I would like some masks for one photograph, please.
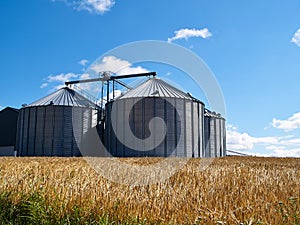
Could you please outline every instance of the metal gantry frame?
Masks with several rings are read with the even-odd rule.
[[[115,96],[115,82],[121,85],[130,90],[133,88],[120,80],[121,79],[137,77],[154,77],[156,76],[156,72],[151,72],[135,74],[119,75],[112,75],[113,73],[108,71],[104,71],[99,73],[99,78],[95,78],[89,79],[79,80],[69,81],[65,82],[65,85],[70,86],[68,85],[84,83],[101,81],[102,82],[101,89],[101,107],[103,107],[104,93],[104,88],[105,84],[107,86],[106,91],[107,91],[106,96],[106,102],[109,102],[109,99],[110,81],[112,81],[113,97],[114,100]]]

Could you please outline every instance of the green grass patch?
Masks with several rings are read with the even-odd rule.
[[[0,224],[10,225],[22,225],[26,224],[35,225],[51,225],[55,224],[62,225],[70,225],[74,224],[85,225],[91,225],[95,224],[99,225],[114,224],[120,224],[124,225],[129,224],[144,224],[147,222],[145,220],[141,220],[138,218],[133,218],[126,221],[118,221],[114,215],[110,215],[103,213],[103,215],[99,215],[92,212],[87,212],[79,206],[75,205],[70,209],[66,212],[63,207],[59,207],[55,206],[55,201],[52,205],[47,203],[46,199],[39,193],[35,192],[31,194],[23,195],[25,194],[18,195],[8,192],[4,192],[0,194]]]

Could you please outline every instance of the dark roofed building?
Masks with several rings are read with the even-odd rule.
[[[0,156],[14,156],[14,152],[16,140],[17,124],[19,112],[19,110],[14,108],[8,107],[6,107],[6,108],[0,111]]]

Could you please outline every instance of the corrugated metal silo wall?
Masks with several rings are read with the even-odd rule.
[[[195,131],[194,136],[199,138],[195,139],[194,147],[195,151],[193,151],[199,153],[194,157],[203,157],[204,147],[204,103],[194,102],[194,110],[198,111],[197,112],[197,114],[195,113],[193,114],[198,116],[194,118],[194,130],[198,130],[197,131],[197,132]]]
[[[221,117],[217,118],[219,125],[218,130],[219,128],[219,148],[216,150],[218,151],[217,156],[218,157],[226,156],[226,134],[225,119]]]
[[[226,155],[226,136],[225,121],[224,119],[220,117],[208,116],[204,116],[204,132],[205,148],[204,157],[221,157]]]
[[[45,126],[45,120],[46,108],[44,107],[38,107],[37,110],[36,130],[36,134],[44,134]],[[44,135],[37,135],[35,147],[35,155],[38,156],[43,156],[44,154],[44,145],[45,147],[44,140],[45,139]]]
[[[222,156],[226,156],[226,122],[224,118],[222,118],[221,121],[221,126],[222,138],[221,143],[223,147]]]
[[[145,97],[147,98],[134,98],[120,99],[106,104],[105,141],[105,145],[109,153],[114,156],[121,157],[155,156],[158,157],[175,156],[184,157],[201,157],[203,153],[203,114],[204,108],[202,103],[189,100],[172,98]],[[160,144],[151,150],[141,149],[135,150],[126,146],[124,143],[125,136],[123,131],[124,127],[121,123],[128,123],[125,119],[125,114],[129,114],[129,125],[133,134],[138,138],[144,140],[150,136],[149,123],[152,118],[157,117],[162,118],[165,122],[167,130],[166,136]],[[154,140],[158,141],[162,137],[158,137],[154,132]],[[113,129],[112,122],[116,122],[116,133]],[[114,104],[115,110],[114,114],[111,113],[113,104]],[[119,138],[115,137],[117,132],[120,136]],[[130,107],[131,105],[134,105],[131,110]],[[134,140],[130,140],[134,144],[135,146]],[[179,141],[181,136],[182,141]]]
[[[91,127],[97,126],[98,116],[97,110],[89,108],[64,106],[38,106],[36,107],[30,107],[22,108],[19,115],[18,124],[17,143],[16,148],[19,156],[81,156],[79,148],[82,137],[88,132]]]

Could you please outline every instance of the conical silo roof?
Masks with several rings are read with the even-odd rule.
[[[221,115],[221,114],[214,112],[211,111],[207,109],[205,109],[204,114],[204,116],[208,117],[217,118],[223,118]]]
[[[151,78],[146,81],[137,87],[127,92],[118,99],[122,99],[131,98],[152,97],[173,98],[177,98],[193,100],[194,98],[175,87],[158,78]]]
[[[38,100],[28,105],[28,107],[35,106],[45,106],[49,105],[62,106],[67,106],[88,107],[97,107],[94,103],[85,97],[71,89],[67,87],[64,87],[51,94]]]

